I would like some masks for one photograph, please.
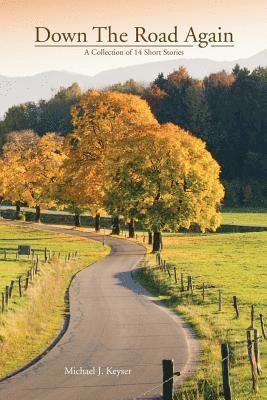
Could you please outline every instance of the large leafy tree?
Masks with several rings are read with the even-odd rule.
[[[118,144],[117,151],[111,155],[110,162],[113,167],[107,170],[107,200],[112,206],[117,203],[126,211],[134,208],[136,212],[154,232],[153,251],[160,250],[161,234],[162,229],[177,230],[182,227],[188,228],[193,224],[198,225],[202,231],[216,229],[220,222],[220,216],[217,210],[223,197],[224,191],[219,179],[220,167],[205,147],[205,143],[175,125],[169,124],[160,127],[156,127],[141,130],[133,136],[125,138]],[[116,202],[120,199],[120,203]]]
[[[64,152],[67,158],[63,161],[61,178],[58,182],[57,191],[57,197],[61,204],[69,207],[69,208],[74,214],[74,221],[76,226],[81,226],[80,215],[88,209],[95,217],[95,230],[100,231],[100,216],[103,209],[103,182],[99,180],[99,176],[102,176],[102,163],[97,161],[91,162],[82,162],[72,143],[72,138],[65,139]]]
[[[99,211],[102,207],[104,190],[106,185],[105,178],[106,163],[109,155],[116,151],[117,145],[125,138],[129,138],[135,134],[136,130],[145,127],[158,124],[145,101],[134,95],[106,91],[104,92],[90,91],[82,96],[79,102],[72,110],[72,121],[74,128],[73,132],[68,136],[68,157],[65,163],[66,175],[72,178],[73,185],[71,189],[67,188],[69,198],[76,204],[83,205],[94,211],[94,212],[99,221]],[[119,229],[118,218],[120,214],[118,209],[114,219],[114,233],[119,233]]]
[[[57,182],[60,179],[62,163],[65,157],[63,151],[63,138],[54,133],[48,133],[41,137],[30,131],[25,131],[21,132],[14,132],[9,135],[7,142],[3,148],[3,162],[5,166],[5,190],[4,197],[13,202],[26,203],[31,207],[36,207],[36,212],[35,221],[40,222],[41,207],[50,207],[56,205],[55,193]]]

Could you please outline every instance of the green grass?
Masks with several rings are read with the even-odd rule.
[[[267,232],[259,233],[192,235],[188,234],[164,237],[164,248],[161,255],[172,266],[176,266],[179,279],[177,284],[165,273],[158,269],[152,268],[155,264],[155,255],[148,255],[148,267],[139,270],[137,276],[140,281],[157,295],[161,297],[166,303],[193,325],[200,339],[202,352],[201,364],[196,374],[180,391],[177,395],[179,399],[205,399],[213,400],[222,399],[221,392],[221,369],[220,344],[227,341],[230,345],[231,355],[231,377],[234,400],[267,399],[267,341],[261,340],[261,363],[265,374],[260,379],[260,392],[258,396],[254,395],[251,389],[251,373],[246,351],[246,330],[250,325],[250,309],[251,303],[255,305],[256,326],[260,331],[259,312],[267,316],[267,304],[266,300],[267,272],[266,264],[267,254]],[[180,278],[182,272],[185,278],[189,275],[193,276],[195,288],[193,295],[187,292],[180,293]],[[237,296],[240,309],[240,318],[236,320],[232,303],[233,294]],[[218,288],[222,288],[223,298],[223,312],[218,311]],[[205,302],[202,301],[202,293],[200,287],[203,282],[210,287],[206,292]],[[206,381],[205,397],[203,393],[197,397],[197,393]]]
[[[22,275],[24,280],[26,271],[32,266],[32,261],[25,255],[17,261],[9,255],[7,262],[0,258],[0,293],[4,290],[6,285],[9,285],[11,280],[15,281],[12,298],[6,311],[0,314],[0,376],[4,376],[23,365],[39,354],[50,344],[61,328],[64,316],[67,311],[64,296],[72,275],[106,255],[109,251],[109,247],[103,247],[101,243],[78,237],[46,231],[35,230],[24,227],[6,226],[0,225],[0,247],[16,247],[20,244],[28,244],[37,250],[46,247],[52,251],[61,252],[61,260],[56,256],[49,262],[45,264],[41,262],[39,273],[30,284],[26,293],[23,289],[23,297],[19,298],[18,283],[18,277]],[[78,251],[79,257],[65,262],[65,253]]]
[[[228,210],[223,210],[222,215],[222,223],[224,224],[245,225],[255,225],[260,226],[262,225],[267,226],[267,210],[262,209],[262,210],[253,209],[255,210],[246,209],[230,209]]]

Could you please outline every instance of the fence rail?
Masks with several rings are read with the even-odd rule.
[[[42,249],[33,249],[31,255],[32,257],[31,262],[31,266],[24,274],[20,274],[17,278],[10,281],[9,285],[6,285],[2,290],[0,299],[1,303],[1,312],[2,314],[8,311],[10,304],[15,293],[19,298],[23,297],[26,293],[28,289],[30,284],[32,284],[35,279],[39,274],[41,265],[43,267],[54,259],[60,259],[66,263],[72,259],[77,258],[79,255],[78,251],[67,252],[57,251],[52,251],[47,248]],[[16,252],[16,260],[18,260],[20,256]],[[38,252],[43,254],[42,260],[40,257],[40,254]],[[1,255],[1,248],[0,253]]]

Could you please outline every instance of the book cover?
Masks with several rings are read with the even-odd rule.
[[[82,0],[50,0],[34,2],[27,0],[0,0],[0,395],[0,399],[17,400],[262,400],[267,399],[267,326],[266,269],[267,230],[267,97],[266,1],[258,0],[253,2],[205,0],[201,2],[118,0],[97,2]]]

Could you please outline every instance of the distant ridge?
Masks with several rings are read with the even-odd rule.
[[[188,59],[184,58],[172,60],[160,61],[130,66],[104,71],[92,76],[73,73],[65,71],[49,71],[31,76],[19,77],[8,77],[0,75],[0,116],[1,118],[10,106],[28,101],[37,101],[41,99],[48,99],[62,86],[66,87],[77,81],[82,89],[97,88],[101,88],[118,82],[122,82],[132,78],[140,82],[149,83],[161,72],[166,74],[182,66],[186,67],[192,77],[201,79],[213,72],[219,71],[223,69],[230,72],[237,63],[242,67],[246,67],[251,70],[259,66],[267,67],[267,49],[251,57],[229,61],[216,61],[208,59]]]

